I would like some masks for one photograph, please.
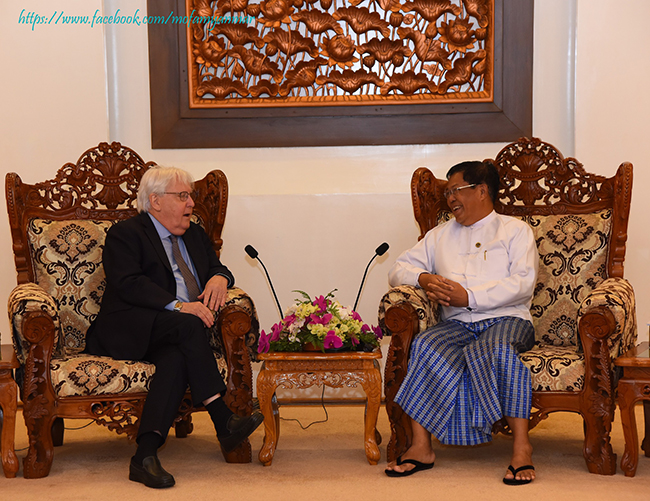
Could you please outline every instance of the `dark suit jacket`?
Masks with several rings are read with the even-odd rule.
[[[117,359],[141,360],[147,351],[155,316],[164,311],[165,306],[176,298],[176,284],[172,269],[159,236],[148,214],[142,213],[132,218],[114,225],[107,233],[103,255],[103,262],[107,283],[99,314],[87,334],[87,351],[94,354],[110,356]],[[213,275],[224,275],[228,280],[228,288],[234,284],[234,277],[226,267],[221,264],[206,233],[199,225],[193,223],[182,237],[203,287]]]

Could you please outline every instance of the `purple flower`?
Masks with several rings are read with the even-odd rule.
[[[377,339],[382,339],[383,337],[383,333],[382,329],[378,326],[374,327],[373,328],[373,332],[374,332]]]
[[[314,299],[312,304],[319,307],[321,313],[325,312],[327,309],[327,302],[326,298],[322,295],[320,296],[319,296]]]
[[[265,332],[263,329],[260,334],[258,345],[258,353],[265,353],[269,351],[270,349],[269,337]]]
[[[362,321],[361,317],[360,316],[356,311],[352,311],[351,315],[353,319],[353,320],[358,321]]]
[[[269,341],[273,342],[277,341],[280,339],[280,335],[282,331],[282,327],[281,323],[277,323],[272,326],[272,335]]]
[[[333,330],[329,330],[323,342],[324,347],[325,349],[338,348],[342,348],[343,344],[342,340],[337,336]]]
[[[352,345],[355,346],[359,344],[360,344],[360,342],[358,338],[353,335],[351,335],[350,338]]]
[[[293,324],[296,319],[296,318],[295,314],[292,314],[287,316],[282,320],[287,328],[289,326],[292,324]]]
[[[333,315],[329,313],[327,313],[321,317],[316,316],[318,315],[312,314],[310,316],[310,323],[314,324],[318,324],[327,325],[331,320]]]

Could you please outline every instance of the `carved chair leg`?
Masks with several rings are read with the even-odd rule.
[[[175,436],[178,438],[185,438],[192,433],[193,429],[193,425],[192,418],[191,414],[185,418],[175,423]]]
[[[29,447],[27,455],[23,460],[23,472],[24,478],[41,478],[46,477],[49,473],[52,465],[54,452],[54,447],[52,439],[52,430],[54,418],[46,415],[42,416],[38,409],[31,409],[27,405],[23,412],[29,440]]]
[[[247,439],[238,446],[238,447],[231,452],[227,453],[222,449],[223,455],[227,463],[250,463],[252,460],[252,450],[251,445],[248,439]]]
[[[57,417],[54,421],[52,425],[52,438],[53,446],[58,447],[63,445],[65,427],[63,418]]]
[[[605,422],[605,418],[588,414],[583,416],[585,428],[585,439],[583,453],[587,466],[588,470],[592,473],[604,475],[614,475],[616,472],[616,456],[613,451],[610,441],[610,437],[611,421],[608,427]]]

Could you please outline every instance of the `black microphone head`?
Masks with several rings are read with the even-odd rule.
[[[252,246],[251,245],[247,245],[244,250],[248,255],[250,257],[253,259],[256,259],[258,255],[258,253],[256,249]]]
[[[376,250],[376,255],[381,256],[386,253],[389,248],[389,244],[387,242],[383,242]]]

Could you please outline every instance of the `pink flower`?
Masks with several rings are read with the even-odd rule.
[[[332,318],[332,314],[328,313],[327,313],[321,317],[316,316],[315,314],[311,314],[310,317],[310,322],[313,324],[319,324],[326,325],[330,322]]]
[[[322,295],[320,296],[319,296],[314,299],[312,304],[319,307],[321,313],[325,312],[327,309],[327,302],[326,298]]]
[[[284,326],[288,327],[295,322],[296,318],[296,315],[294,314],[290,314],[292,315],[288,315],[281,321],[286,325]]]
[[[270,339],[271,342],[277,341],[280,339],[280,335],[282,331],[282,325],[281,323],[277,323],[272,326],[272,335]]]
[[[269,337],[265,332],[263,329],[260,334],[260,336],[258,344],[258,353],[265,353],[269,351],[270,349]]]
[[[324,347],[325,349],[338,348],[342,348],[343,344],[342,340],[337,336],[333,330],[329,330],[323,342]]]
[[[382,339],[383,337],[383,333],[382,329],[378,326],[374,327],[373,328],[373,332],[374,332],[377,339]]]
[[[354,336],[355,335],[350,335],[350,340],[353,346],[360,344],[360,343],[359,339]]]
[[[356,311],[352,311],[351,315],[353,319],[353,320],[358,321],[362,321],[361,317],[360,316]]]

